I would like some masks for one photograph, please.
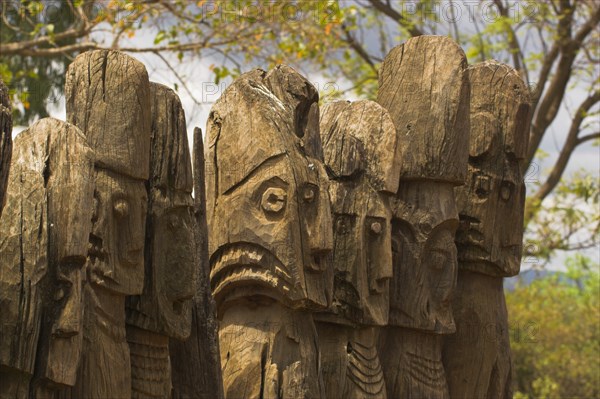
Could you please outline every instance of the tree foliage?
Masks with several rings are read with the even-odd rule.
[[[600,282],[599,265],[580,255],[575,255],[567,261],[568,272],[554,274],[535,280],[528,286],[519,286],[512,292],[508,292],[506,296],[511,336],[511,345],[516,379],[514,379],[516,399],[541,398],[595,398],[600,396],[600,300]]]

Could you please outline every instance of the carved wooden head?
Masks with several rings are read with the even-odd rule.
[[[516,275],[519,271],[522,248],[523,218],[525,195],[525,186],[523,181],[529,126],[529,115],[530,109],[528,89],[516,71],[507,65],[492,60],[469,67],[468,72],[471,84],[471,136],[469,156],[469,171],[466,184],[456,190],[461,223],[456,238],[461,265],[471,270],[502,277]]]
[[[151,108],[149,82],[145,67],[138,61],[120,52],[103,50],[86,52],[78,56],[68,68],[65,87],[67,120],[80,128],[97,154],[96,165],[97,170],[95,200],[96,206],[93,222],[93,231],[90,238],[89,264],[92,282],[116,293],[133,295],[141,293],[143,288],[145,223],[147,206],[147,196],[145,184],[149,174]]]
[[[268,72],[257,70],[244,74],[231,85],[213,107],[209,116],[205,151],[207,166],[207,214],[210,227],[209,244],[212,290],[218,305],[228,298],[261,296],[281,301],[291,306],[326,305],[326,283],[323,276],[332,244],[330,205],[327,189],[327,176],[321,160],[315,158],[320,152],[317,109],[318,95],[313,86],[292,68],[280,66]]]
[[[440,36],[421,36],[409,40],[391,51],[384,61],[379,81],[380,87],[377,101],[389,111],[399,135],[403,153],[400,187],[393,208],[392,235],[394,273],[390,297],[390,324],[437,333],[452,333],[455,329],[451,307],[451,298],[456,284],[457,262],[454,235],[459,222],[453,187],[464,183],[467,169],[469,134],[469,87],[466,58],[461,48],[449,38]]]
[[[0,221],[2,271],[0,280],[3,309],[0,318],[0,325],[19,327],[15,330],[3,329],[0,351],[0,363],[31,373],[37,354],[41,376],[62,384],[73,385],[81,346],[82,320],[82,271],[86,258],[92,216],[94,181],[93,177],[94,163],[93,153],[79,129],[67,123],[51,118],[45,118],[35,123],[16,138],[7,191],[7,204]],[[12,360],[5,358],[10,353]]]
[[[127,310],[127,323],[152,331],[183,340],[189,335],[191,326],[191,299],[195,291],[197,269],[194,231],[193,200],[191,194],[193,186],[190,153],[187,138],[185,115],[179,98],[174,91],[165,86],[151,82],[152,108],[152,137],[151,168],[148,222],[145,261],[145,280],[143,295],[128,297]]]
[[[389,200],[398,190],[401,154],[395,127],[387,111],[373,101],[346,102],[342,101],[328,104],[323,107],[320,125],[326,168],[330,178],[329,190],[332,204],[334,244],[332,259],[334,274],[334,288],[333,311],[357,323],[372,325],[387,325],[389,305],[389,282],[392,276],[391,227],[392,213]]]

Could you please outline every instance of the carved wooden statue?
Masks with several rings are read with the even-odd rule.
[[[235,80],[213,107],[209,116],[205,155],[207,162],[207,207],[212,291],[216,300],[220,324],[219,341],[226,398],[315,398],[321,396],[321,383],[318,372],[317,337],[310,309],[327,307],[327,259],[332,247],[331,216],[326,172],[320,160],[314,157],[321,155],[319,131],[318,93],[308,81],[291,68],[281,65],[268,72],[254,70]]]
[[[399,189],[393,207],[392,233],[393,277],[390,288],[390,304],[389,325],[383,334],[380,352],[389,398],[444,398],[448,395],[441,355],[443,335],[454,333],[455,329],[451,307],[451,298],[456,284],[457,262],[454,235],[459,222],[453,188],[464,183],[467,167],[469,131],[469,87],[464,52],[450,38],[438,36],[423,36],[409,40],[392,50],[385,59],[380,73],[378,102],[389,111],[401,139],[403,157]]]
[[[529,126],[530,107],[527,87],[516,71],[507,65],[492,61],[473,65],[468,70],[471,88],[470,109],[470,145],[467,183],[456,190],[460,221],[456,237],[459,264],[458,283],[453,308],[458,333],[447,338],[444,350],[444,362],[451,398],[512,398],[510,346],[506,307],[502,279],[519,273],[521,259],[525,186],[523,181]]]
[[[386,388],[377,350],[379,327],[387,325],[389,308],[389,282],[392,276],[391,229],[391,197],[398,191],[401,149],[393,122],[386,110],[373,101],[342,102],[329,103],[322,109],[320,127],[326,168],[330,178],[329,191],[332,205],[334,242],[332,259],[334,278],[332,305],[328,312],[315,314],[320,345],[322,371],[326,393],[324,398],[386,398]]]
[[[196,236],[196,290],[192,299],[191,330],[189,338],[184,341],[170,340],[170,353],[172,370],[173,398],[178,399],[194,398],[199,399],[223,399],[224,395],[223,391],[218,334],[218,326],[215,302],[210,291],[208,252],[208,233],[206,217],[205,176],[204,170],[205,166],[202,132],[199,128],[194,128],[193,154],[194,164],[194,197]]]
[[[84,343],[82,359],[72,396],[90,398],[131,398],[130,354],[125,331],[125,296],[142,294],[144,283],[144,249],[147,203],[146,183],[149,176],[151,125],[151,98],[148,76],[144,66],[133,58],[115,51],[91,51],[78,56],[68,69],[66,80],[66,109],[68,121],[80,128],[96,153],[95,210],[87,257],[87,282],[84,292],[85,315],[84,320]]]
[[[14,149],[6,194],[7,200],[0,222],[0,398],[48,397],[54,389],[74,385],[82,346],[82,281],[91,225],[94,183],[93,174],[93,154],[80,130],[74,126],[48,117],[39,121],[18,135],[14,142]]]
[[[165,398],[171,395],[171,373],[169,355],[169,337],[183,341],[189,336],[191,325],[191,299],[195,291],[196,276],[195,221],[192,205],[192,172],[184,112],[178,97],[171,89],[156,83],[150,83],[150,92],[152,103],[152,140],[146,240],[144,290],[142,294],[128,297],[127,304],[127,338],[131,355],[132,381],[132,398]]]
[[[6,187],[8,183],[8,171],[11,160],[12,146],[12,117],[8,89],[0,78],[0,217],[5,203]]]

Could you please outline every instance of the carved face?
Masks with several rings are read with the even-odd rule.
[[[451,299],[456,286],[457,270],[457,253],[454,241],[454,236],[458,223],[452,184],[433,182],[411,182],[401,186],[396,201],[392,226],[392,246],[394,270],[393,282],[391,290],[391,301],[393,324],[411,328],[441,333],[452,333],[455,329],[451,307]]]
[[[334,239],[333,262],[335,273],[335,297],[346,316],[358,322],[380,325],[386,325],[389,307],[388,302],[389,281],[392,275],[391,232],[391,211],[387,197],[371,188],[364,177],[359,184],[331,181],[330,189],[334,222]]]
[[[213,221],[219,221],[211,226],[211,239],[218,250],[211,258],[211,283],[214,297],[220,304],[226,295],[230,300],[239,297],[265,296],[287,303],[309,299],[320,304],[326,301],[315,293],[314,279],[322,280],[322,272],[327,268],[326,259],[332,247],[331,216],[326,173],[322,165],[293,152],[268,159],[252,172],[245,181],[220,197],[215,207]]]
[[[485,269],[499,276],[516,274],[519,269],[522,247],[522,230],[514,226],[523,226],[523,210],[525,198],[525,190],[521,163],[513,151],[506,148],[497,129],[497,121],[490,113],[480,113],[473,116],[472,136],[477,135],[471,143],[468,174],[466,184],[456,189],[457,201],[460,208],[460,226],[457,233],[456,241],[459,248],[459,258],[461,262],[476,262],[490,265]]]
[[[154,202],[153,207],[153,214],[152,263],[152,278],[153,294],[158,302],[157,309],[149,309],[145,312],[158,313],[159,325],[167,335],[180,339],[186,338],[189,334],[191,326],[191,300],[194,294],[194,286],[196,270],[195,256],[194,221],[192,206],[192,199],[189,193],[177,192],[171,206],[164,207]]]
[[[144,241],[147,201],[147,195],[145,185],[142,181],[134,180],[107,170],[98,169],[96,179],[96,189],[94,193],[95,207],[90,245],[88,253],[88,260],[92,275],[92,282],[116,293],[133,295],[142,293],[144,277]]]

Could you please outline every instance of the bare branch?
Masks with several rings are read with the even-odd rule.
[[[530,220],[536,211],[535,206],[540,204],[552,191],[559,182],[562,175],[576,147],[581,143],[578,135],[581,126],[588,112],[596,103],[600,102],[600,91],[596,91],[582,102],[578,108],[574,116],[564,145],[554,166],[547,179],[544,183],[534,195],[530,197],[525,216],[525,220]],[[585,141],[594,138],[597,134],[593,134],[588,136],[584,136]]]
[[[423,35],[423,32],[412,23],[403,15],[392,7],[390,2],[385,3],[380,0],[368,0],[373,7],[381,12],[395,21],[400,25],[405,28],[406,28],[410,35],[414,37]]]

